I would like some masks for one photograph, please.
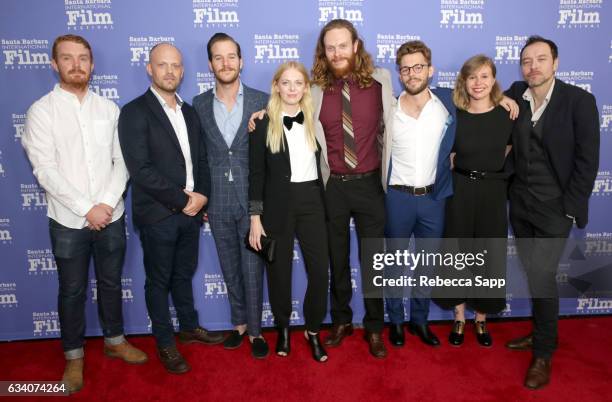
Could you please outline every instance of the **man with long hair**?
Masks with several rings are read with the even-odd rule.
[[[339,346],[344,338],[352,333],[353,313],[349,304],[352,296],[351,271],[349,263],[349,223],[352,215],[359,239],[382,239],[384,235],[385,217],[383,192],[380,171],[381,161],[380,144],[393,101],[392,87],[389,70],[374,67],[371,56],[366,52],[363,41],[352,24],[348,20],[336,19],[326,24],[321,31],[317,43],[312,71],[312,94],[315,110],[315,123],[316,137],[322,147],[321,170],[326,189],[326,200],[331,263],[331,314],[333,326],[324,343],[330,347]],[[381,336],[384,323],[384,307],[382,298],[377,293],[364,296],[365,314],[363,321],[370,353],[379,359],[388,355]],[[364,252],[361,256],[361,273],[362,287],[372,283],[372,269],[365,262],[373,259]]]

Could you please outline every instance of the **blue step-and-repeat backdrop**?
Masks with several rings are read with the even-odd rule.
[[[57,274],[48,234],[45,193],[36,180],[20,143],[26,111],[33,102],[51,90],[57,80],[50,66],[51,47],[55,37],[69,32],[85,36],[94,47],[95,69],[90,89],[121,106],[144,92],[150,83],[145,72],[149,48],[161,41],[172,42],[184,52],[185,77],[179,93],[187,100],[213,86],[214,78],[208,68],[204,45],[213,33],[223,30],[236,38],[242,46],[244,65],[242,79],[246,84],[268,92],[273,71],[285,60],[300,60],[310,68],[319,29],[332,18],[344,18],[354,22],[376,64],[393,70],[396,96],[401,91],[393,57],[398,46],[407,40],[422,39],[432,48],[435,71],[432,85],[452,87],[462,62],[478,52],[491,56],[498,66],[498,78],[504,88],[520,78],[518,53],[527,36],[537,34],[554,39],[560,47],[559,78],[593,93],[597,97],[601,130],[601,164],[591,200],[590,224],[585,231],[573,231],[572,238],[599,239],[590,246],[592,254],[612,252],[612,148],[612,21],[611,0],[402,0],[319,0],[297,1],[275,0],[180,0],[171,2],[158,0],[3,0],[0,18],[0,231],[0,340],[59,337],[57,306]],[[206,224],[201,231],[200,264],[192,285],[202,325],[212,329],[230,328],[228,300],[210,229]],[[122,280],[125,324],[127,333],[146,333],[151,330],[144,299],[144,273],[140,242],[131,223],[131,212],[128,206],[128,248]],[[561,314],[596,314],[612,312],[612,297],[578,297],[562,299]],[[305,287],[302,258],[296,246],[294,261],[294,293],[292,324],[303,323],[301,302]],[[100,335],[96,309],[96,282],[92,275],[89,285],[87,307],[87,335]],[[529,316],[529,301],[509,295],[504,316]],[[355,320],[360,321],[363,314],[357,260],[352,254]],[[430,319],[450,319],[452,314],[433,307]],[[266,326],[273,325],[273,318],[266,300],[262,318]],[[568,280],[562,266],[558,281]],[[351,245],[356,250],[354,231]]]

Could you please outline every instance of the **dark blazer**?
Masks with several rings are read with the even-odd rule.
[[[248,121],[252,113],[266,108],[269,96],[263,92],[250,88],[243,84],[243,111],[242,120],[232,144],[228,147],[215,120],[213,108],[214,96],[212,89],[193,98],[193,106],[200,118],[206,143],[207,157],[211,175],[212,187],[207,212],[209,214],[235,213],[226,207],[231,194],[237,194],[238,201],[246,214],[248,210],[249,166],[249,134],[247,130]],[[233,182],[228,181],[228,173],[231,168]]]
[[[136,225],[155,223],[173,214],[181,213],[188,201],[188,197],[183,191],[186,182],[185,161],[175,132],[159,101],[149,88],[146,93],[125,105],[121,110],[118,126],[120,144],[132,185],[132,207],[133,218]],[[202,140],[201,125],[195,110],[185,102],[181,108],[187,126],[194,177],[194,191],[209,197],[210,192],[210,177],[205,145]],[[194,219],[201,221],[202,210]]]
[[[266,145],[267,132],[269,121],[267,114],[262,120],[256,122],[256,130],[249,135],[250,150],[249,199],[249,215],[262,215],[262,222],[264,230],[275,233],[284,233],[288,217],[289,189],[291,174],[291,168],[289,150],[285,136],[283,134],[284,150],[273,154]],[[318,179],[322,200],[324,195],[324,188],[320,166],[321,148],[317,141],[316,159]]]
[[[543,144],[556,179],[563,192],[563,204],[565,213],[575,217],[578,228],[584,228],[588,222],[588,203],[598,171],[600,138],[599,116],[595,99],[591,94],[580,88],[556,79],[550,101],[543,116]],[[519,119],[528,118],[530,105],[522,96],[528,86],[523,80],[514,83],[505,93],[520,105]],[[518,130],[521,124],[516,124],[512,136],[513,150],[508,158],[507,170],[513,174],[517,155],[514,150],[521,146],[523,139]]]

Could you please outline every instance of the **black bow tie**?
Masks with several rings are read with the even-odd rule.
[[[283,123],[287,130],[291,130],[292,126],[293,126],[293,122],[295,122],[299,124],[303,124],[304,120],[304,115],[302,111],[301,110],[298,114],[292,117],[290,116],[284,116],[283,119]]]

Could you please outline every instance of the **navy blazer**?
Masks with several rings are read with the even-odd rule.
[[[119,139],[125,163],[129,172],[132,186],[132,207],[133,218],[136,225],[155,223],[173,214],[182,213],[182,209],[187,205],[188,197],[184,192],[186,177],[185,162],[177,136],[160,102],[150,89],[141,96],[128,103],[121,109],[118,125]],[[194,180],[194,191],[209,197],[210,192],[210,175],[207,161],[205,143],[202,139],[200,122],[194,109],[185,102],[181,108],[187,126]],[[201,222],[202,211],[194,218]]]
[[[598,172],[600,137],[599,115],[594,96],[583,89],[556,79],[552,94],[544,115],[542,141],[556,179],[563,192],[563,205],[565,213],[575,217],[578,228],[584,228],[588,222],[588,202]],[[506,91],[506,95],[515,100],[519,105],[519,119],[528,118],[530,105],[522,96],[528,86],[525,81],[517,81]],[[516,150],[520,145],[522,140],[519,131],[521,124],[516,124],[512,136],[513,149],[507,160],[506,170],[513,174],[516,161]]]
[[[266,108],[269,96],[265,93],[247,86],[243,84],[243,111],[242,120],[235,137],[229,148],[216,122],[213,109],[214,95],[211,89],[193,98],[193,105],[201,121],[208,154],[208,162],[211,174],[212,187],[207,212],[211,214],[232,213],[227,208],[227,204],[230,194],[236,194],[241,207],[246,214],[248,210],[249,166],[249,136],[247,128],[248,121],[252,113]],[[229,182],[229,172],[231,168],[233,181]]]

